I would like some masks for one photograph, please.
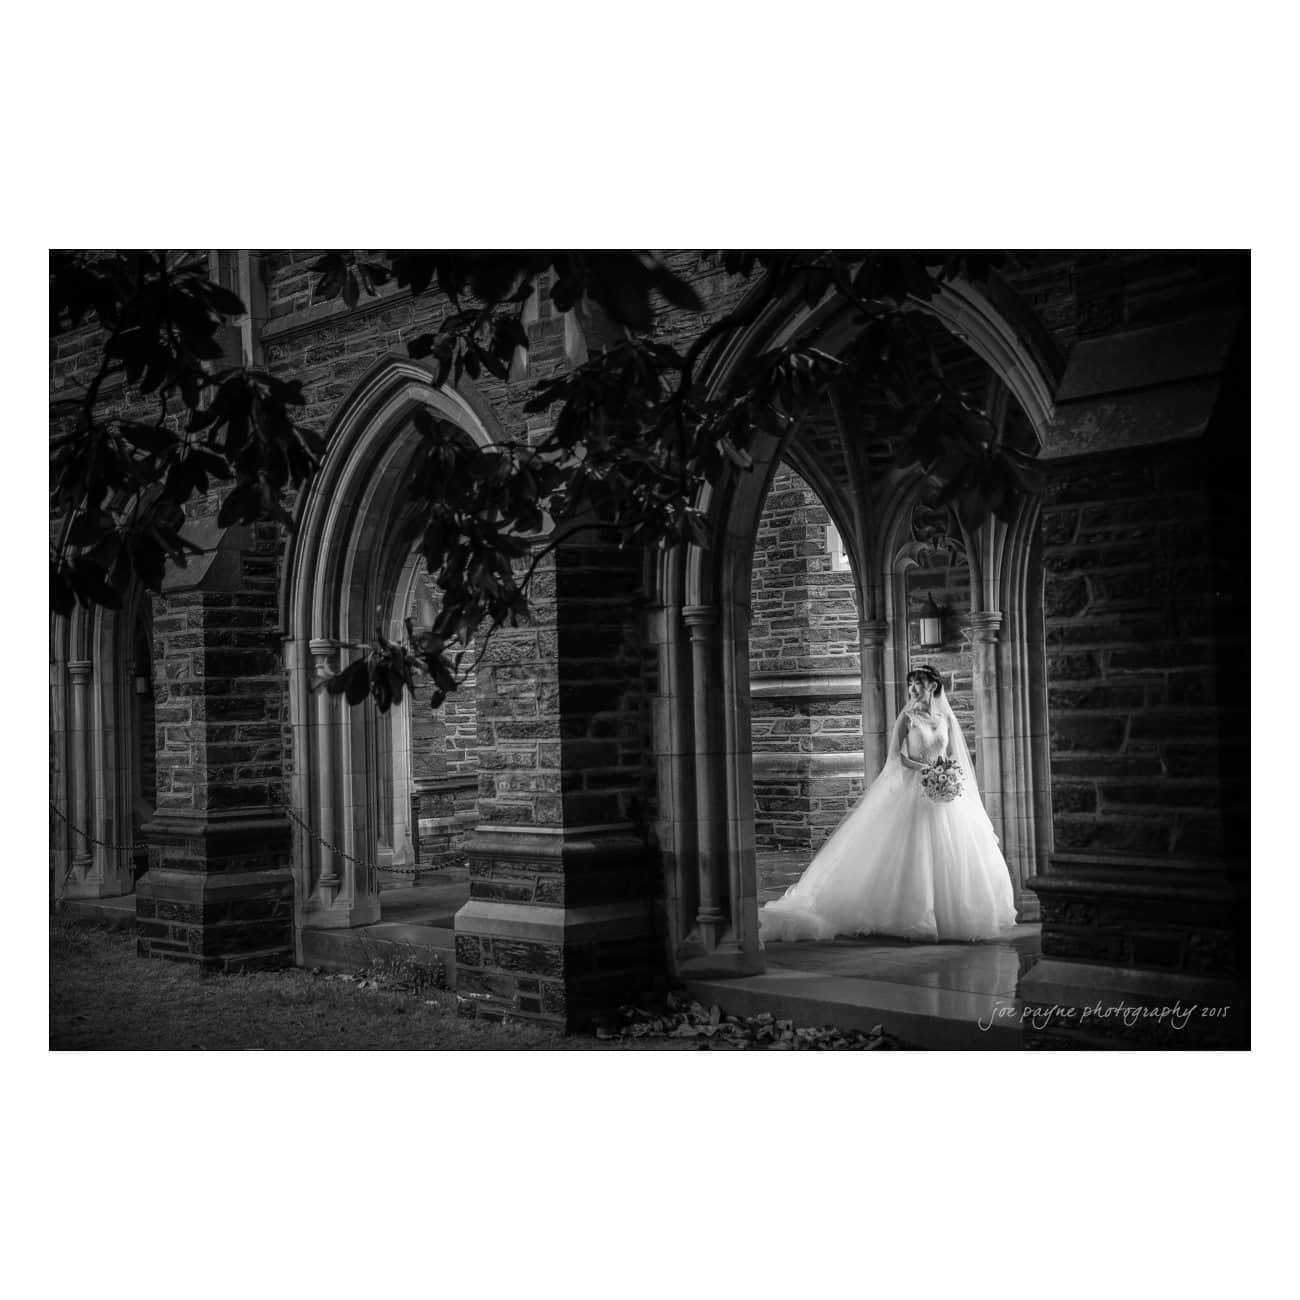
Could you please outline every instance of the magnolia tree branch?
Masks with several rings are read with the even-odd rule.
[[[528,615],[532,580],[542,559],[584,526],[612,527],[622,543],[709,542],[693,501],[700,485],[752,465],[747,447],[756,426],[784,438],[800,411],[850,372],[890,393],[906,411],[904,452],[929,468],[946,456],[963,502],[982,508],[979,485],[1005,473],[1006,452],[982,432],[983,413],[950,384],[930,349],[925,402],[918,395],[904,310],[934,293],[942,280],[970,269],[971,256],[931,260],[904,253],[721,254],[724,271],[760,276],[753,291],[694,338],[684,353],[653,336],[664,307],[697,316],[706,310],[695,289],[654,254],[391,252],[381,257],[341,249],[313,262],[318,298],[341,298],[349,309],[391,280],[416,296],[438,291],[449,306],[433,332],[409,340],[411,357],[431,357],[438,386],[486,372],[507,383],[517,350],[529,346],[523,308],[546,276],[556,311],[582,309],[610,326],[582,364],[535,381],[525,412],[555,411],[550,428],[536,444],[516,438],[488,449],[466,447],[418,415],[426,456],[408,486],[427,522],[420,550],[444,597],[435,623],[398,647],[383,638],[329,682],[353,704],[371,694],[382,710],[413,686],[412,671],[420,664],[433,680],[435,705],[464,679],[458,665],[472,638],[482,637],[476,667],[495,628]],[[216,333],[246,309],[237,296],[207,280],[205,264],[158,255],[59,255],[51,260],[52,330],[96,318],[107,334],[98,372],[82,401],[75,439],[52,452],[52,507],[74,522],[51,566],[52,604],[111,603],[136,579],[157,591],[167,558],[183,562],[186,544],[178,531],[187,499],[212,485],[226,485],[220,523],[285,517],[280,497],[308,486],[323,448],[315,434],[296,424],[292,409],[303,404],[302,385],[243,368],[213,372],[222,352]],[[867,347],[834,358],[794,338],[747,361],[724,391],[700,392],[695,373],[709,348],[738,336],[782,300],[817,306],[831,293],[862,318]],[[159,389],[158,420],[145,427],[118,415],[102,430],[96,413],[104,378],[120,367],[130,395]],[[125,485],[160,484],[143,517],[140,493],[125,522],[103,521],[100,507]],[[546,516],[554,529],[540,549],[530,541]],[[171,400],[178,401],[179,433],[166,430]],[[531,549],[523,576],[513,566]]]

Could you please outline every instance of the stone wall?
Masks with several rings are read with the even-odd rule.
[[[464,839],[475,823],[480,767],[475,673],[470,672],[459,689],[448,696],[437,710],[430,707],[428,682],[421,679],[416,696],[408,702],[411,751],[411,790],[406,794],[412,799],[417,832],[417,860],[420,866],[437,870],[459,862]],[[417,623],[419,606],[436,610],[437,592],[420,560],[408,615]],[[472,661],[477,650],[472,646],[466,653],[466,662]]]
[[[168,589],[154,602],[153,638],[157,808],[203,811],[252,803],[266,805],[280,791],[285,759],[283,741],[286,710],[276,622],[276,526],[259,524],[246,548],[227,557],[238,567],[233,581],[211,584],[222,589]],[[228,558],[220,555],[212,567]]]
[[[1247,517],[1227,497],[1203,443],[1175,448],[1114,454],[1056,468],[1043,514],[1044,602],[1047,638],[1054,840],[1056,850],[1166,857],[1242,855],[1248,804],[1248,700],[1245,675],[1234,679],[1230,664],[1244,661],[1249,624],[1237,599],[1248,561]]]
[[[197,502],[194,535],[209,544],[185,569],[171,572],[154,604],[153,631],[157,789],[155,818],[144,829],[149,842],[149,871],[136,887],[137,947],[141,955],[191,962],[208,969],[229,970],[284,963],[292,959],[294,910],[289,824],[283,808],[285,699],[277,621],[276,526],[221,529],[203,509],[213,502]]]
[[[755,843],[760,850],[817,849],[863,791],[863,776],[857,609],[851,571],[834,568],[828,533],[831,517],[811,487],[790,468],[782,465],[773,479],[757,531],[751,590],[752,617],[750,635],[751,720],[755,786]]]
[[[637,996],[663,962],[662,948],[650,933],[648,901],[658,889],[644,821],[644,748],[649,709],[641,668],[644,660],[640,555],[592,536],[560,545],[540,566],[533,621],[494,634],[478,673],[478,713],[482,771],[478,807],[480,826],[469,842],[471,902],[456,917],[457,986],[471,1015],[541,1017],[576,1027],[597,1010]]]

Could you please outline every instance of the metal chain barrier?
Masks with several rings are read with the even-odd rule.
[[[132,844],[118,844],[98,838],[73,823],[54,802],[50,800],[50,808],[72,831],[90,843],[116,851],[132,852],[136,846]]]
[[[97,837],[79,827],[51,800],[49,806],[52,812],[69,827],[72,832],[88,843],[116,852],[133,853],[138,846],[134,844],[117,844]],[[70,864],[61,881],[60,888],[67,885],[75,870],[75,862]]]
[[[382,870],[396,874],[420,874],[419,863],[412,867],[380,867],[372,861],[363,861],[327,840],[297,814],[290,804],[283,800],[276,791],[270,790],[271,800],[286,812],[289,818],[320,846],[366,872]],[[91,844],[118,852],[135,852],[136,844],[117,844],[94,836],[77,826],[51,800],[49,809],[75,833]],[[70,866],[62,881],[65,885],[74,868]]]
[[[300,817],[293,807],[283,800],[275,790],[270,791],[272,801],[285,811],[289,818],[320,846],[366,872],[379,871],[395,874],[406,874],[415,875],[421,872],[418,864],[412,867],[381,867],[371,861],[363,861],[324,838],[319,832]]]

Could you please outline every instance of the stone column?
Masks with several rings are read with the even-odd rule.
[[[640,591],[644,557],[589,536],[564,542],[540,565],[534,581],[533,623],[495,631],[477,671],[476,693],[481,760],[478,825],[464,846],[471,861],[471,900],[456,916],[457,991],[468,1016],[532,1018],[573,1028],[644,993],[664,967],[664,943],[656,937],[657,861],[648,848],[645,669]]]
[[[888,630],[888,623],[882,619],[865,619],[859,625],[861,677],[863,754],[865,778],[868,783],[873,782],[886,760],[891,722],[885,698],[885,677],[884,648]]]
[[[694,771],[699,888],[699,904],[696,921],[706,951],[716,948],[727,918],[721,904],[726,858],[725,829],[725,797],[721,784],[724,760],[719,734],[718,701],[722,686],[718,666],[718,619],[716,610],[709,606],[687,606],[682,612],[691,640],[693,681]]]
[[[91,830],[90,737],[88,733],[89,695],[93,664],[87,660],[69,661],[68,670],[71,687],[71,725],[69,761],[72,797],[69,818],[73,825],[73,882],[83,881],[93,867],[93,847],[89,838]]]
[[[71,820],[73,824],[73,868],[75,876],[85,876],[90,869],[94,858],[90,837],[90,738],[87,734],[87,719],[90,714],[90,678],[92,665],[89,659],[76,659],[68,665],[68,675],[72,685],[73,708],[72,745],[68,766],[72,772],[73,803]]]
[[[1003,617],[1001,611],[978,611],[969,615],[973,644],[973,688],[978,750],[978,781],[985,808],[1000,836],[1004,836],[1002,794],[1001,719],[998,673],[998,639]]]
[[[340,888],[342,881],[334,848],[338,835],[335,814],[335,789],[333,732],[338,725],[338,698],[322,686],[315,690],[316,735],[314,748],[317,774],[317,807],[314,828],[316,833],[307,852],[314,851],[318,865],[315,884],[324,906],[328,908]],[[336,666],[337,644],[331,639],[314,639],[309,644],[315,678],[318,682],[332,674]]]
[[[135,891],[138,949],[141,955],[191,962],[205,969],[228,970],[283,964],[293,959],[293,894],[289,824],[276,799],[283,773],[282,730],[283,685],[278,650],[274,525],[250,532],[200,525],[194,533],[208,543],[204,554],[165,578],[153,626],[158,689],[155,719],[158,740],[156,813],[148,826],[150,868]]]

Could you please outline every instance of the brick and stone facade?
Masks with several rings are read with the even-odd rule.
[[[419,867],[436,870],[461,862],[463,843],[475,823],[481,773],[494,757],[479,748],[476,673],[469,671],[457,691],[450,694],[439,711],[426,708],[422,699],[405,702],[410,753],[409,788],[395,790],[394,799],[410,798],[416,826],[415,855]],[[430,622],[437,607],[437,594],[421,560],[416,565],[415,586],[405,612],[416,627]],[[476,652],[472,645],[465,654],[472,663]]]
[[[1043,598],[1049,704],[1053,853],[1036,886],[1043,905],[1043,963],[1031,974],[1029,993],[1042,1002],[1087,1001],[1078,988],[1093,980],[1150,1005],[1182,1000],[1228,1011],[1196,1020],[1185,1044],[1239,1046],[1248,1036],[1249,920],[1249,582],[1248,341],[1233,263],[1174,289],[1176,263],[1131,259],[1126,269],[1101,265],[1075,277],[1079,332],[1060,389],[1042,520]],[[1088,1031],[1057,1024],[1038,1036],[1044,1046],[1088,1041]],[[1143,1028],[1112,1024],[1095,1038],[1122,1046],[1142,1041]]]
[[[532,382],[564,366],[564,322],[545,305],[532,327],[528,382],[483,381],[435,394],[404,342],[437,322],[446,305],[387,287],[353,309],[311,300],[309,251],[214,254],[213,268],[251,304],[231,350],[305,384],[307,421],[330,441],[315,500],[302,503],[294,528],[217,529],[218,493],[193,505],[191,526],[205,553],[116,618],[78,615],[52,634],[52,890],[64,898],[129,893],[139,838],[148,841],[149,870],[136,890],[140,951],[222,969],[293,958],[305,927],[360,927],[380,917],[375,868],[469,860],[471,900],[456,921],[457,977],[468,1009],[570,1025],[652,983],[691,969],[738,973],[762,968],[756,932],[756,849],[814,850],[879,766],[908,666],[930,661],[945,675],[1014,877],[1022,917],[1042,906],[1044,961],[1023,980],[1026,1000],[1054,1000],[1104,985],[1156,999],[1185,986],[1239,1001],[1247,965],[1248,725],[1245,712],[1248,534],[1245,296],[1240,260],[1142,254],[1060,254],[1009,272],[989,295],[959,284],[937,296],[927,319],[1014,440],[1042,462],[1045,494],[969,536],[936,515],[928,485],[877,430],[880,395],[834,391],[785,442],[755,438],[756,471],[721,484],[707,506],[713,546],[703,557],[621,550],[595,534],[562,546],[540,572],[534,622],[494,637],[468,690],[431,718],[422,699],[397,724],[318,689],[375,623],[417,607],[410,557],[418,534],[401,494],[412,409],[421,403],[478,441],[545,431],[523,408]],[[832,351],[852,337],[853,321],[792,308],[756,323],[733,356],[706,359],[706,382],[800,319]],[[97,339],[85,328],[52,342],[51,388],[73,395],[89,382]],[[714,319],[748,290],[692,252],[673,260],[696,281]],[[918,611],[928,595],[944,610],[942,645],[920,645]],[[151,700],[131,702],[140,635],[150,639]],[[143,785],[152,785],[153,815],[133,834],[130,812]],[[826,528],[835,520],[852,568],[834,568]],[[700,324],[669,315],[666,335],[683,343]],[[1237,1021],[1209,1035],[1240,1042]]]
[[[774,478],[758,525],[752,578],[749,650],[755,813],[755,844],[761,850],[817,849],[864,790],[858,615],[851,570],[837,566],[837,537],[829,513],[812,488],[784,465]]]
[[[276,529],[217,529],[210,516],[197,519],[196,534],[213,539],[213,549],[170,575],[154,605],[154,693],[156,804],[153,820],[143,828],[149,844],[149,871],[135,889],[139,954],[193,961],[204,967],[229,970],[291,961],[294,937],[294,897],[288,820],[278,794],[283,772],[283,679],[277,628]]]

